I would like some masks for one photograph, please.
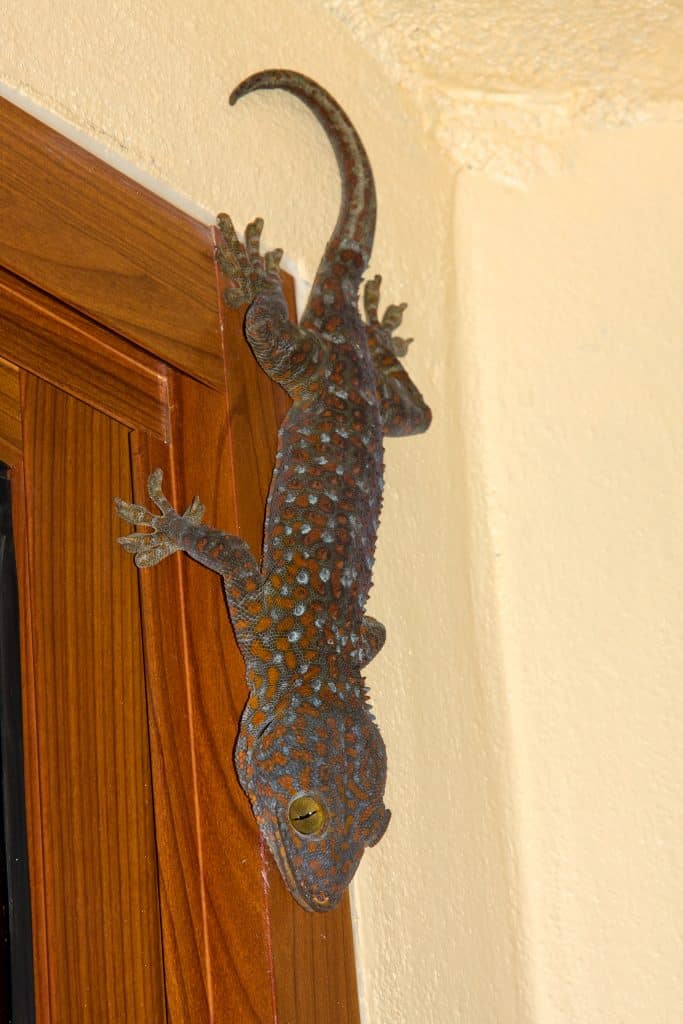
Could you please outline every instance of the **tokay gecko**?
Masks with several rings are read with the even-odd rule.
[[[139,567],[150,567],[179,549],[222,576],[236,640],[245,660],[249,697],[241,719],[235,759],[239,780],[288,889],[307,910],[326,911],[336,906],[355,872],[365,847],[378,843],[391,817],[383,802],[386,774],[386,749],[371,711],[362,672],[384,644],[385,628],[366,611],[383,490],[383,437],[420,433],[430,425],[431,413],[400,363],[409,342],[394,335],[405,305],[392,305],[378,318],[380,276],[368,280],[364,289],[365,322],[358,312],[358,291],[370,257],[376,221],[375,187],[366,151],[348,118],[328,92],[301,74],[273,69],[248,77],[231,95],[231,104],[257,89],[284,89],[301,99],[319,120],[335,151],[342,183],[341,208],[298,326],[289,320],[278,272],[281,249],[260,255],[261,219],[247,225],[243,245],[226,214],[217,218],[222,240],[215,255],[226,282],[225,301],[232,307],[247,307],[243,328],[253,353],[264,371],[287,391],[293,403],[279,431],[279,445],[268,500],[260,565],[242,539],[201,524],[203,507],[197,497],[182,516],[164,498],[160,469],[149,475],[148,492],[159,513],[116,499],[119,514],[133,525],[152,528],[119,539]]]

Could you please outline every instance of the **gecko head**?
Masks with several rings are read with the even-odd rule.
[[[390,815],[383,802],[386,773],[386,751],[378,729],[365,704],[349,711],[341,702],[320,707],[302,700],[296,709],[273,719],[251,738],[238,743],[238,761],[243,756],[240,776],[262,831],[286,885],[298,903],[308,910],[325,911],[335,908],[354,875],[366,846],[375,845],[385,832]]]

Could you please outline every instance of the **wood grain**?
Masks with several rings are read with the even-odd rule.
[[[213,251],[210,230],[0,97],[0,264],[194,377],[217,387],[224,386],[219,324],[212,265]]]
[[[233,1021],[248,1024],[274,1021],[272,983],[257,827],[247,801],[238,784],[231,759],[238,723],[247,696],[243,663],[235,643],[219,577],[183,556],[176,556],[141,576],[150,715],[164,942],[170,1024]],[[177,374],[173,381],[172,441],[170,451],[141,437],[134,438],[135,500],[147,502],[144,486],[149,470],[160,464],[164,468],[166,493],[180,509],[198,492],[206,506],[205,521],[235,531],[235,500],[229,418],[224,396]]]
[[[117,423],[28,374],[23,387],[24,444],[23,507],[14,511],[17,534],[23,534],[18,565],[24,628],[25,698],[30,854],[37,956],[35,965],[40,1023],[64,1021],[104,1024],[126,1021],[163,1022],[165,1017],[152,798],[137,586],[129,566],[114,556],[117,527],[109,510],[112,493],[131,489],[127,430]]]
[[[10,466],[15,465],[21,457],[23,447],[21,417],[20,388],[20,380],[18,367],[0,358],[0,459]]]
[[[24,752],[24,774],[31,897],[35,1010],[37,1024],[49,1024],[54,1019],[50,1007],[50,956],[47,927],[48,920],[45,860],[43,837],[43,808],[40,784],[40,759],[37,710],[37,667],[35,658],[29,544],[27,525],[27,513],[29,505],[29,488],[26,479],[24,462],[20,460],[11,470],[13,532],[15,541],[16,565],[19,593],[22,708]]]
[[[263,855],[268,884],[266,889],[278,1024],[356,1024],[360,1021],[348,896],[335,911],[323,914],[309,913],[298,907],[285,887],[269,853],[264,848]],[[237,532],[260,554],[266,498],[274,466],[278,426],[289,405],[288,397],[259,367],[241,333],[242,314],[224,308],[223,319],[227,391],[234,466]],[[286,293],[292,312],[294,305],[292,281],[285,279]]]
[[[144,429],[164,440],[168,438],[168,399],[165,366],[158,361],[111,332],[86,319],[13,275],[0,269],[0,351],[5,358],[105,413],[125,425]]]
[[[293,900],[282,883],[276,866],[269,857],[268,870],[275,986],[278,1011],[277,1024],[359,1024],[359,1012],[352,932],[348,894],[335,911],[314,915],[300,908]]]

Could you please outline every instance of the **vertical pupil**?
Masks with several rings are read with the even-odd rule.
[[[289,819],[292,826],[299,833],[305,835],[314,835],[319,833],[325,825],[326,816],[323,807],[316,798],[309,796],[303,796],[295,799],[289,807]]]

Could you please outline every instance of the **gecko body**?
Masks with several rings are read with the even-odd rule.
[[[362,671],[384,643],[384,626],[366,614],[383,489],[383,436],[417,433],[427,428],[432,415],[399,361],[408,343],[393,336],[404,307],[391,305],[379,321],[379,277],[365,284],[365,322],[358,312],[358,294],[373,242],[376,211],[375,188],[368,158],[353,125],[333,98],[317,84],[295,72],[274,69],[250,76],[231,95],[231,104],[256,89],[284,89],[296,95],[316,115],[334,148],[342,182],[341,208],[299,325],[289,321],[278,275],[279,250],[260,255],[261,220],[248,225],[241,244],[228,217],[218,217],[223,240],[216,257],[228,283],[224,298],[232,307],[248,306],[244,322],[246,338],[263,369],[289,392],[293,403],[282,425],[267,507],[261,561],[257,564],[244,540],[201,524],[203,508],[196,498],[183,516],[174,511],[162,493],[160,470],[149,476],[148,491],[160,514],[117,500],[118,511],[128,522],[153,528],[120,539],[143,568],[180,549],[222,575],[232,624],[245,662],[249,697],[241,719],[235,754],[236,772],[291,895],[306,909],[320,911],[336,907],[365,850],[384,835],[390,815],[383,802],[386,774],[386,750],[371,711]]]

